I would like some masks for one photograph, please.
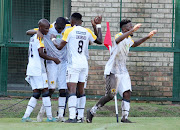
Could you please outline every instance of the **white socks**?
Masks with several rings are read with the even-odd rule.
[[[39,112],[44,114],[45,112],[45,108],[43,104],[42,105]]]
[[[75,119],[76,115],[76,111],[77,97],[75,95],[71,95],[73,96],[70,96],[68,100],[69,114],[69,118],[71,119]]]
[[[128,118],[130,107],[130,102],[125,100],[122,100],[121,106],[122,110],[122,117],[121,118],[125,117],[123,118],[127,119]]]
[[[97,111],[98,110],[98,106],[94,105],[91,109],[90,111],[92,115],[93,114],[94,115]]]
[[[66,97],[59,97],[58,100],[59,107],[58,112],[58,117],[63,117],[65,107]]]
[[[29,117],[35,107],[37,103],[37,99],[33,97],[31,97],[29,101],[24,115],[23,118],[25,118]]]
[[[47,117],[48,119],[52,119],[52,115],[51,104],[50,97],[42,97],[43,104],[45,108]]]
[[[86,97],[84,94],[82,97],[78,98],[78,102],[77,106],[78,114],[77,119],[85,118],[84,117],[84,110],[86,102]]]

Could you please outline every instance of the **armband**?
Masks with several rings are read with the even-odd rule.
[[[53,43],[56,39],[57,38],[52,38],[51,40]]]
[[[97,28],[101,28],[101,24],[97,24],[96,26]]]

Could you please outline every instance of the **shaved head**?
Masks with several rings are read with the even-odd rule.
[[[41,19],[41,21],[40,19],[38,23],[39,29],[39,31],[44,35],[46,35],[48,33],[50,26],[50,24],[48,20],[46,19]]]
[[[46,19],[41,19],[40,21],[39,19],[38,26],[45,25],[50,25],[49,21]]]

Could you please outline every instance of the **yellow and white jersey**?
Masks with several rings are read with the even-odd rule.
[[[86,55],[89,43],[89,41],[95,41],[97,38],[97,36],[89,29],[79,26],[73,26],[75,27],[68,28],[64,33],[62,40],[66,41],[67,43],[67,54],[68,66],[74,68],[87,68],[88,66]]]
[[[37,34],[36,34],[30,38],[29,47],[29,52],[28,63],[27,68],[26,75],[33,76],[41,76],[42,73],[46,73],[44,62],[44,59],[39,56],[39,51],[37,50],[41,47],[45,48],[44,47],[44,41],[42,40],[38,40],[37,38]]]
[[[110,54],[110,58],[107,63],[105,67],[104,75],[105,73],[105,75],[109,75],[111,73],[116,74],[120,74],[128,72],[126,66],[126,62],[130,47],[134,44],[134,42],[131,37],[132,36],[128,36],[128,38],[126,38],[119,43],[117,45],[115,41],[120,35],[124,34],[121,32],[117,34],[116,33],[115,37]]]

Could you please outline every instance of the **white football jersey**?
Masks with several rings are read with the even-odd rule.
[[[68,66],[74,68],[88,68],[87,57],[89,41],[95,41],[97,38],[97,36],[89,29],[79,26],[73,26],[75,27],[68,28],[64,33],[62,40],[66,41],[67,43],[67,56]]]
[[[68,28],[72,27],[71,26],[70,24],[66,24],[65,28],[64,29],[61,33],[58,33],[54,26],[55,22],[52,24],[51,25],[49,31],[47,35],[44,35],[44,42],[47,53],[47,55],[52,56],[50,57],[58,58],[61,62],[62,63],[67,61],[67,49],[65,46],[62,50],[58,50],[54,45],[50,38],[52,34],[56,36],[56,42],[60,44],[61,41],[65,30]],[[50,62],[52,61],[48,61],[46,62]]]
[[[105,73],[105,75],[109,75],[111,73],[116,74],[120,74],[128,72],[126,66],[126,61],[129,51],[130,47],[134,44],[134,42],[131,37],[132,36],[128,36],[128,38],[126,38],[119,43],[117,45],[114,39],[114,41],[112,45],[111,51],[110,54],[110,58],[107,63],[105,67],[104,75]],[[124,33],[121,32],[115,35],[115,39],[117,38]]]
[[[44,62],[44,59],[39,56],[39,51],[37,50],[41,47],[45,48],[44,47],[44,43],[43,42],[45,41],[41,40],[38,40],[37,38],[37,34],[36,34],[30,38],[29,47],[29,52],[28,63],[27,68],[26,75],[33,76],[41,76],[42,73],[46,73]]]

